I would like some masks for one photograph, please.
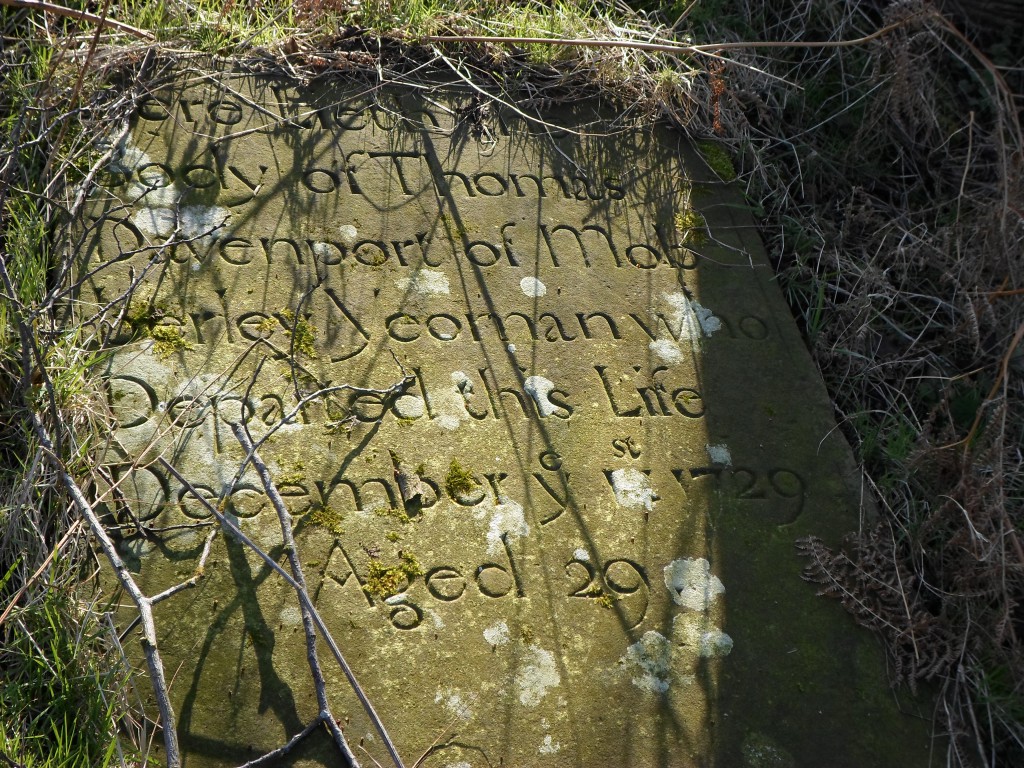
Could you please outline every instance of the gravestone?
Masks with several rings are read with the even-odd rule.
[[[145,97],[91,200],[76,309],[112,346],[103,370],[117,426],[103,460],[110,479],[105,510],[123,526],[119,546],[149,595],[192,577],[212,526],[209,511],[157,462],[161,455],[259,545],[286,566],[278,519],[251,464],[236,479],[244,454],[231,425],[245,424],[288,507],[312,598],[409,765],[437,768],[556,766],[910,766],[926,764],[929,746],[926,723],[900,713],[886,684],[882,654],[872,638],[802,580],[793,541],[812,532],[832,539],[857,526],[860,497],[855,467],[738,191],[720,180],[688,138],[665,127],[631,124],[596,99],[543,107],[493,101],[464,85],[377,87],[352,79],[305,86],[267,75],[196,72]],[[187,766],[233,766],[285,743],[318,714],[295,593],[248,548],[220,534],[197,585],[156,606],[156,616]],[[331,705],[362,762],[388,765],[387,753],[341,673],[325,655]],[[318,731],[275,765],[342,765],[324,734]]]

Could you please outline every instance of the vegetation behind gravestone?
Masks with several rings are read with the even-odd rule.
[[[16,0],[3,0],[0,108],[0,278],[0,758],[28,766],[137,764],[152,736],[105,611],[90,599],[93,572],[84,523],[71,505],[61,470],[89,489],[89,457],[109,418],[87,375],[97,353],[75,330],[52,325],[60,269],[71,245],[61,223],[108,148],[101,142],[132,108],[131,77],[158,58],[192,51],[269,59],[297,73],[316,76],[335,64],[400,66],[438,51],[560,85],[614,85],[623,98],[676,120],[698,139],[721,176],[735,173],[759,215],[779,276],[836,405],[838,421],[863,462],[865,492],[881,509],[837,552],[812,539],[800,543],[811,579],[885,639],[896,684],[931,684],[941,693],[935,728],[952,736],[947,764],[997,766],[1024,763],[1024,544],[1021,540],[1024,426],[1024,283],[1020,48],[987,39],[984,51],[928,2],[712,0],[643,7],[639,16],[620,4],[341,2],[66,3],[70,9],[117,19],[126,29],[25,8]],[[430,34],[721,43],[720,56],[572,46],[425,42]]]

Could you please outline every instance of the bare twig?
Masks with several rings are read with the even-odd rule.
[[[232,422],[231,427],[236,438],[250,458],[277,513],[280,524],[283,544],[288,557],[294,580],[294,586],[300,598],[301,616],[306,639],[307,657],[314,683],[319,709],[319,718],[327,726],[350,768],[358,768],[359,764],[331,712],[324,679],[316,649],[316,632],[313,619],[306,603],[310,603],[300,559],[292,532],[291,517],[275,485],[268,469],[240,424]]]
[[[47,430],[37,415],[33,413],[32,418],[37,438],[56,464],[59,476],[78,511],[87,520],[91,532],[98,542],[121,585],[129,595],[139,611],[143,634],[142,644],[160,714],[164,740],[167,768],[181,768],[181,758],[173,709],[170,702],[164,670],[157,643],[156,629],[152,609],[152,600],[143,593],[134,580],[92,507],[75,480],[67,471],[55,452]]]
[[[405,768],[382,722],[333,638],[307,592],[272,558],[267,554],[207,499],[166,459],[159,457],[159,464],[181,484],[186,492],[194,498],[212,514],[225,529],[259,556],[265,564],[281,576],[296,592],[328,646],[378,733],[389,747],[389,751],[397,768]]]

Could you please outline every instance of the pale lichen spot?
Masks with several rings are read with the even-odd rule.
[[[340,261],[343,254],[337,246],[328,242],[314,242],[311,247],[314,254],[318,259],[325,260],[332,257],[338,261]]]
[[[424,401],[421,397],[413,395],[402,395],[395,402],[395,410],[399,418],[408,419],[416,419],[422,417],[425,412],[425,405]]]
[[[670,684],[672,657],[672,646],[668,639],[656,631],[651,630],[645,633],[639,641],[627,647],[626,652],[620,661],[631,670],[633,684],[638,688],[655,693],[662,693],[668,690]]]
[[[590,556],[586,549],[579,547],[574,552],[574,558],[582,562],[590,562]]]
[[[448,689],[440,690],[436,693],[434,701],[443,705],[451,716],[463,721],[469,721],[473,715],[471,704],[475,703],[477,697],[475,694],[463,695],[458,689]]]
[[[287,606],[281,610],[279,616],[280,623],[286,626],[296,626],[300,624],[302,620],[301,611],[298,606]]]
[[[450,295],[450,289],[449,279],[443,272],[427,269],[423,269],[409,277],[400,278],[395,281],[398,288],[404,291],[410,291],[422,295]]]
[[[358,232],[355,226],[348,224],[339,225],[339,241],[348,248],[350,248],[356,243],[358,236]]]
[[[644,473],[634,468],[617,469],[611,473],[611,482],[617,503],[621,506],[631,509],[645,509],[649,512],[653,510],[654,503],[656,496],[649,477]]]
[[[703,336],[711,336],[722,327],[721,320],[713,314],[711,310],[690,299],[682,292],[662,295],[669,308],[668,319],[671,325],[672,335],[679,339],[697,339]]]
[[[472,394],[472,383],[468,376],[462,371],[456,371],[451,374],[452,388],[442,387],[438,388],[428,395],[432,407],[436,415],[434,422],[443,429],[447,431],[455,431],[463,421],[469,418],[462,392]]]
[[[723,443],[715,445],[710,444],[706,444],[706,450],[710,460],[715,464],[729,466],[733,465],[730,451],[727,445]]]
[[[549,399],[549,395],[555,387],[553,382],[541,376],[534,375],[527,378],[524,383],[524,389],[534,400],[541,415],[546,417],[555,413],[557,408]]]
[[[673,640],[678,646],[688,649],[699,657],[704,658],[714,658],[727,656],[731,653],[734,643],[730,636],[717,627],[711,624],[707,615],[690,612],[686,612],[676,616],[673,621]]]
[[[536,707],[548,692],[548,689],[559,685],[560,677],[553,654],[537,645],[530,645],[525,650],[525,657],[522,665],[515,677],[515,683],[518,691],[520,703],[528,707]]]
[[[543,740],[543,741],[538,750],[540,754],[556,754],[560,749],[560,743],[553,741],[553,737],[550,735],[546,735]]]
[[[664,569],[664,581],[675,603],[689,610],[706,612],[717,598],[725,592],[724,586],[718,577],[710,573],[710,563],[705,558],[684,558],[671,561]]]
[[[516,501],[507,498],[499,501],[490,512],[489,528],[487,534],[488,550],[489,554],[496,554],[500,552],[502,547],[502,539],[506,537],[526,537],[529,533],[529,527],[525,519],[524,507]]]
[[[520,280],[520,287],[522,291],[526,296],[535,298],[546,295],[547,289],[543,282],[534,277],[525,277]]]
[[[175,211],[169,208],[159,208],[147,207],[136,212],[132,217],[132,222],[139,230],[145,234],[161,238],[169,238],[177,228],[177,217]]]
[[[507,644],[511,639],[509,628],[505,621],[501,621],[483,630],[483,636],[486,642],[492,646],[499,646]]]
[[[225,208],[218,206],[196,206],[182,208],[179,218],[179,231],[183,237],[190,240],[195,239],[207,247],[216,239],[216,233],[225,227],[230,217],[230,212]]]
[[[659,339],[649,343],[649,349],[663,361],[667,363],[674,364],[682,362],[685,358],[683,352],[678,343],[670,339]]]

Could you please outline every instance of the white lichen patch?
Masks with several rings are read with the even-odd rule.
[[[731,452],[725,443],[716,445],[706,444],[706,451],[712,463],[727,466],[732,466]]]
[[[673,340],[669,339],[659,339],[649,343],[649,349],[663,361],[670,364],[674,364],[682,362],[685,358],[684,354],[679,344]]]
[[[524,382],[524,389],[534,400],[541,415],[545,417],[554,414],[558,408],[549,400],[549,395],[555,387],[553,382],[541,376],[534,375],[527,378]]]
[[[449,279],[443,272],[427,269],[422,269],[410,277],[399,278],[395,281],[397,286],[404,291],[410,290],[421,295],[450,295],[450,289]]]
[[[301,611],[298,606],[289,605],[280,611],[279,618],[280,623],[286,626],[296,626],[300,624],[302,620]]]
[[[187,206],[180,209],[151,205],[136,212],[132,217],[132,222],[145,234],[163,239],[168,238],[176,232],[184,239],[196,241],[207,247],[215,240],[218,232],[225,227],[230,217],[229,210],[218,206]]]
[[[551,688],[558,686],[560,682],[560,677],[553,653],[543,649],[537,645],[530,645],[525,650],[523,663],[515,677],[515,682],[520,703],[528,707],[534,707],[538,705]]]
[[[574,558],[582,562],[590,562],[590,556],[586,549],[582,548],[577,548],[574,552]]]
[[[699,655],[703,657],[719,657],[728,655],[733,650],[733,640],[729,635],[716,628],[712,628],[702,633],[699,638],[698,645]]]
[[[183,207],[179,216],[179,230],[182,236],[187,239],[196,239],[205,246],[209,246],[216,238],[217,233],[225,227],[230,217],[230,212],[225,208],[218,206],[205,206],[196,205]]]
[[[708,611],[716,599],[725,592],[724,586],[718,577],[710,573],[710,563],[705,558],[684,558],[671,561],[664,569],[664,580],[674,602],[688,610],[704,612]]]
[[[452,387],[437,387],[428,396],[435,415],[433,422],[446,431],[454,431],[469,417],[461,391],[472,394],[472,383],[464,372],[456,371],[451,374]]]
[[[492,646],[501,646],[507,644],[511,638],[509,628],[505,621],[501,621],[483,630],[483,636],[486,642]]]
[[[327,258],[340,256],[340,250],[333,244],[326,242],[314,242],[311,246],[312,251],[317,258],[326,260]]]
[[[520,280],[520,288],[526,296],[534,298],[546,295],[547,291],[545,284],[535,277],[525,277]]]
[[[440,690],[436,693],[434,701],[441,704],[448,711],[451,716],[456,718],[465,722],[470,720],[473,715],[472,704],[475,704],[477,698],[476,694],[463,695],[457,689],[448,689]]]
[[[649,477],[644,473],[632,468],[614,470],[611,474],[611,483],[617,503],[621,506],[631,509],[645,509],[649,512],[653,510],[654,503],[656,496]]]
[[[663,693],[670,687],[672,662],[672,646],[669,640],[659,633],[652,630],[645,633],[639,641],[627,647],[626,652],[620,661],[627,667],[632,675],[632,682],[638,688],[656,693]]]
[[[403,395],[396,399],[394,408],[399,418],[408,419],[416,419],[422,417],[425,412],[425,402],[421,397],[413,395]]]
[[[525,514],[522,505],[510,499],[506,498],[500,501],[489,510],[489,526],[487,534],[488,552],[493,555],[502,552],[502,537],[526,537],[529,533],[529,527],[525,519]]]
[[[698,339],[702,336],[711,336],[722,327],[721,320],[715,316],[711,310],[690,299],[682,292],[663,294],[665,302],[668,306],[667,319],[670,323],[672,335],[679,339]]]
[[[540,754],[556,754],[560,749],[560,743],[553,741],[553,737],[550,735],[546,735],[543,740],[538,750]]]
[[[733,640],[728,634],[712,624],[706,615],[688,612],[677,615],[673,621],[673,641],[679,646],[695,653],[697,657],[704,658],[726,657],[733,650]]]
[[[339,241],[348,248],[350,248],[356,243],[358,236],[358,232],[355,226],[348,224],[339,225]]]
[[[163,239],[170,237],[177,230],[177,214],[172,208],[157,208],[147,207],[136,212],[132,217],[132,222],[142,233]]]

